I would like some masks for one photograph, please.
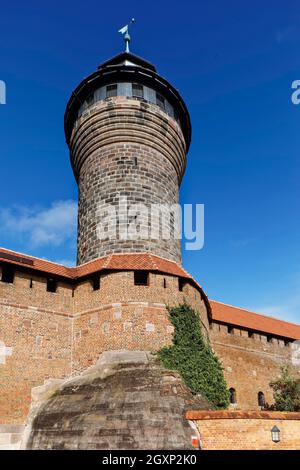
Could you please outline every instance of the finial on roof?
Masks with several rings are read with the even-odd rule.
[[[129,47],[129,43],[130,45],[131,38],[129,34],[129,24],[126,25],[118,31],[120,33],[124,35],[125,46],[125,50],[128,54],[130,52]],[[132,25],[135,21],[135,19],[133,17],[130,22]]]

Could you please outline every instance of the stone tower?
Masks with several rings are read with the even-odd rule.
[[[186,157],[191,137],[191,128],[188,110],[178,92],[164,79],[158,75],[154,66],[148,62],[130,53],[125,52],[102,64],[95,73],[84,79],[72,94],[65,113],[65,131],[74,173],[79,189],[78,236],[78,253],[77,260],[79,265],[110,254],[146,252],[181,263],[180,239],[150,239],[122,239],[119,234],[130,224],[130,215],[124,223],[118,220],[117,235],[107,228],[107,239],[99,238],[97,228],[103,219],[105,210],[108,205],[127,213],[124,196],[128,208],[134,204],[145,204],[149,209],[152,204],[160,204],[166,207],[178,203],[179,197],[179,189],[186,165]],[[149,229],[150,217],[140,216],[139,226]],[[169,224],[172,233],[174,221],[170,216],[165,223]]]

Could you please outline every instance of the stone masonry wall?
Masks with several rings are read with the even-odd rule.
[[[157,358],[145,351],[124,351],[106,352],[102,354],[97,364],[75,378],[61,382],[51,393],[44,386],[34,394],[37,399],[33,404],[25,432],[22,448],[30,449],[77,450],[86,450],[113,449],[117,450],[148,449],[186,449],[193,450],[192,439],[198,434],[185,418],[185,411],[190,407],[201,410],[210,408],[208,403],[199,396],[193,396],[187,388],[179,374],[164,368]]]
[[[97,229],[101,220],[108,215],[112,220],[113,212],[105,213],[105,208],[109,205],[119,209],[120,196],[126,197],[128,207],[137,204],[144,204],[149,210],[152,204],[169,206],[179,203],[179,185],[184,171],[186,158],[184,137],[178,123],[155,105],[124,97],[115,97],[97,103],[87,112],[79,118],[73,130],[70,145],[72,164],[78,177],[79,189],[78,235],[78,265],[110,253],[134,252],[149,252],[181,263],[180,239],[156,239],[142,235],[140,240],[122,240],[120,234],[109,228],[105,233],[106,239],[100,238]],[[138,218],[134,220],[135,214],[129,215],[128,223],[138,220],[138,230],[150,231],[150,217],[138,214]],[[174,222],[165,210],[164,225],[172,233]],[[128,229],[128,224],[125,220],[117,228],[123,231]],[[121,211],[124,215],[127,211],[124,203]],[[156,226],[160,225],[160,219],[156,216]]]
[[[290,346],[285,346],[284,341],[273,338],[272,342],[268,342],[267,335],[253,333],[253,336],[249,338],[248,331],[235,328],[229,333],[226,325],[221,325],[214,323],[211,328],[210,335],[213,347],[218,356],[221,360],[224,368],[224,374],[229,388],[235,388],[237,397],[237,404],[233,407],[243,410],[255,410],[260,409],[258,402],[258,392],[264,392],[266,403],[273,404],[273,394],[269,384],[279,376],[281,372],[281,367],[286,364],[291,364],[291,350]],[[294,370],[294,374],[300,371]]]
[[[64,378],[79,373],[95,363],[103,351],[121,349],[154,351],[171,342],[173,329],[169,321],[165,305],[176,305],[186,299],[199,313],[205,335],[210,336],[214,349],[222,361],[228,386],[236,389],[238,402],[235,408],[247,410],[258,410],[257,393],[263,391],[267,402],[272,402],[272,394],[268,384],[280,374],[280,366],[290,362],[291,349],[281,340],[267,341],[267,335],[255,335],[249,339],[247,331],[234,329],[230,335],[226,325],[214,324],[209,327],[207,310],[199,290],[187,282],[180,293],[177,276],[149,273],[149,286],[134,286],[134,272],[128,271],[103,273],[100,278],[100,290],[94,290],[91,280],[87,279],[74,286],[65,281],[59,281],[56,293],[46,292],[46,278],[41,275],[17,271],[13,285],[0,282],[0,426],[23,425],[30,406],[32,388],[41,385],[49,379]],[[17,439],[7,431],[7,439]]]
[[[70,322],[68,317],[53,311],[15,304],[5,304],[0,301],[0,340],[9,353],[2,356],[0,362],[0,424],[22,424],[27,415],[31,400],[31,388],[41,384],[49,378],[67,377],[71,372],[71,335]]]
[[[71,376],[96,363],[102,351],[122,348],[129,349],[155,350],[171,342],[173,328],[169,321],[165,305],[180,303],[185,298],[199,310],[205,334],[208,329],[208,324],[206,308],[198,290],[191,285],[185,285],[181,293],[178,288],[178,278],[172,276],[150,273],[149,286],[134,286],[134,272],[114,272],[101,276],[99,291],[94,291],[90,279],[86,280],[74,288],[66,282],[59,282],[57,293],[46,292],[46,278],[17,271],[13,284],[0,282],[0,425],[24,424],[30,405],[32,388],[43,384],[47,380]],[[10,441],[9,432],[2,431]]]
[[[188,419],[193,420],[197,426],[199,431],[203,450],[300,450],[300,413],[257,413],[253,412],[247,413],[240,412],[230,413],[226,411],[222,412],[213,412],[191,411],[187,413]],[[276,443],[272,441],[271,430],[275,425],[280,431],[280,442]]]

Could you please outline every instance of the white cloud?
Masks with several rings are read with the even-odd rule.
[[[62,265],[66,267],[75,267],[76,265],[76,263],[74,259],[70,259],[66,258],[67,259],[59,259],[52,261],[55,263]]]
[[[74,238],[76,230],[77,203],[71,200],[53,202],[49,208],[32,208],[24,206],[14,206],[11,208],[0,208],[0,230],[3,234],[12,238],[20,237],[22,241],[34,248],[49,245],[57,247]]]
[[[269,316],[283,320],[300,324],[300,298],[297,294],[287,300],[287,302],[278,304],[268,305],[269,304],[258,306],[250,307],[249,310]]]
[[[230,242],[232,247],[237,248],[243,248],[257,241],[257,237],[246,237],[242,238],[232,239]]]
[[[265,301],[267,302],[249,306],[249,310],[269,316],[295,323],[300,324],[300,271],[294,271],[285,276],[285,282],[281,282],[281,289],[275,288],[273,293],[271,302]]]

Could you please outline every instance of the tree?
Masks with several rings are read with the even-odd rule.
[[[210,344],[204,339],[198,315],[189,304],[185,303],[168,309],[170,320],[174,326],[173,346],[165,347],[160,350],[158,354],[164,366],[170,369],[178,371],[189,388],[194,394],[199,394],[209,402],[216,409],[223,409],[228,407],[229,403],[229,392],[225,381],[222,367],[218,358],[212,350]]]
[[[290,375],[290,370],[289,366],[284,366],[281,370],[281,376],[277,380],[270,383],[270,387],[273,389],[275,404],[268,408],[277,411],[281,411],[296,412],[300,411],[300,378],[297,378]]]

